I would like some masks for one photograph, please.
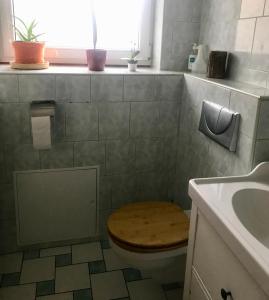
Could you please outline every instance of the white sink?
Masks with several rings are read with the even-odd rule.
[[[269,249],[269,193],[267,190],[255,189],[243,189],[234,193],[232,200],[232,204],[235,212],[237,216],[246,229],[258,240]]]
[[[265,291],[269,294],[269,196],[269,162],[258,165],[249,175],[239,176],[215,178],[192,179],[189,184],[189,194],[195,204],[204,216],[208,219],[244,266],[258,280]]]

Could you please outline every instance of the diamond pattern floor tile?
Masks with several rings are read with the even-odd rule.
[[[147,279],[145,280],[136,281],[128,282],[127,284],[130,295],[130,299],[133,300],[139,300],[143,299],[152,300],[166,300],[166,298],[163,290],[162,289],[161,285],[158,284],[151,279]]]
[[[84,263],[86,264],[79,264],[56,268],[56,272],[55,291],[57,293],[70,291],[83,289],[90,288],[90,279],[88,267],[88,264]]]
[[[88,262],[102,260],[103,258],[101,246],[99,242],[93,242],[91,243],[75,245],[72,246],[72,260],[73,264],[85,262]]]
[[[27,284],[29,285],[24,285],[9,287],[1,288],[0,291],[0,299],[7,300],[34,300],[35,298],[36,285],[34,284]]]
[[[54,257],[47,257],[45,258],[41,258],[29,260],[25,260],[23,263],[21,277],[20,282],[21,284],[26,283],[30,283],[34,282],[45,281],[54,279],[55,259]]]
[[[45,281],[39,282],[37,283],[36,292],[36,296],[41,296],[54,294],[55,288],[55,281],[53,280],[49,280],[51,281]]]
[[[16,253],[12,254],[2,255],[0,257],[0,269],[2,274],[19,272],[21,268],[22,259],[23,257],[23,253]]]
[[[112,271],[114,272],[109,272],[91,275],[92,287],[92,291],[93,299],[96,300],[106,300],[122,298],[128,297],[128,293],[122,272],[123,271]]]

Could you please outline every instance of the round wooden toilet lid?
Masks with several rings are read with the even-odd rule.
[[[130,245],[131,247],[135,247],[147,249],[154,249],[168,248],[181,245],[187,242],[188,238],[189,224],[189,219],[180,207],[174,204],[167,202],[138,202],[125,205],[111,214],[107,223],[109,234],[121,244]]]

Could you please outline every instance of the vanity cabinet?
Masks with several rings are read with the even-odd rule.
[[[243,300],[264,300],[269,298],[263,291],[233,253],[225,242],[202,213],[193,205],[191,220],[190,236],[188,249],[187,266],[184,291],[184,300],[224,299]],[[232,297],[228,295],[230,291]]]

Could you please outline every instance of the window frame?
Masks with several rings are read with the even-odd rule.
[[[0,0],[0,62],[5,64],[13,60],[13,50],[11,44],[15,37],[13,22],[14,22],[13,15],[13,0]],[[147,0],[145,6],[144,14],[142,17],[141,31],[140,38],[140,57],[144,59],[139,61],[139,65],[144,66],[151,66],[152,60],[153,35],[154,17],[154,0]],[[58,48],[54,48],[46,47],[46,51],[45,56],[48,61],[53,64],[64,64],[85,65],[87,64],[86,55],[86,49]],[[126,65],[126,62],[120,58],[129,56],[130,51],[108,50],[106,64],[107,66]]]

